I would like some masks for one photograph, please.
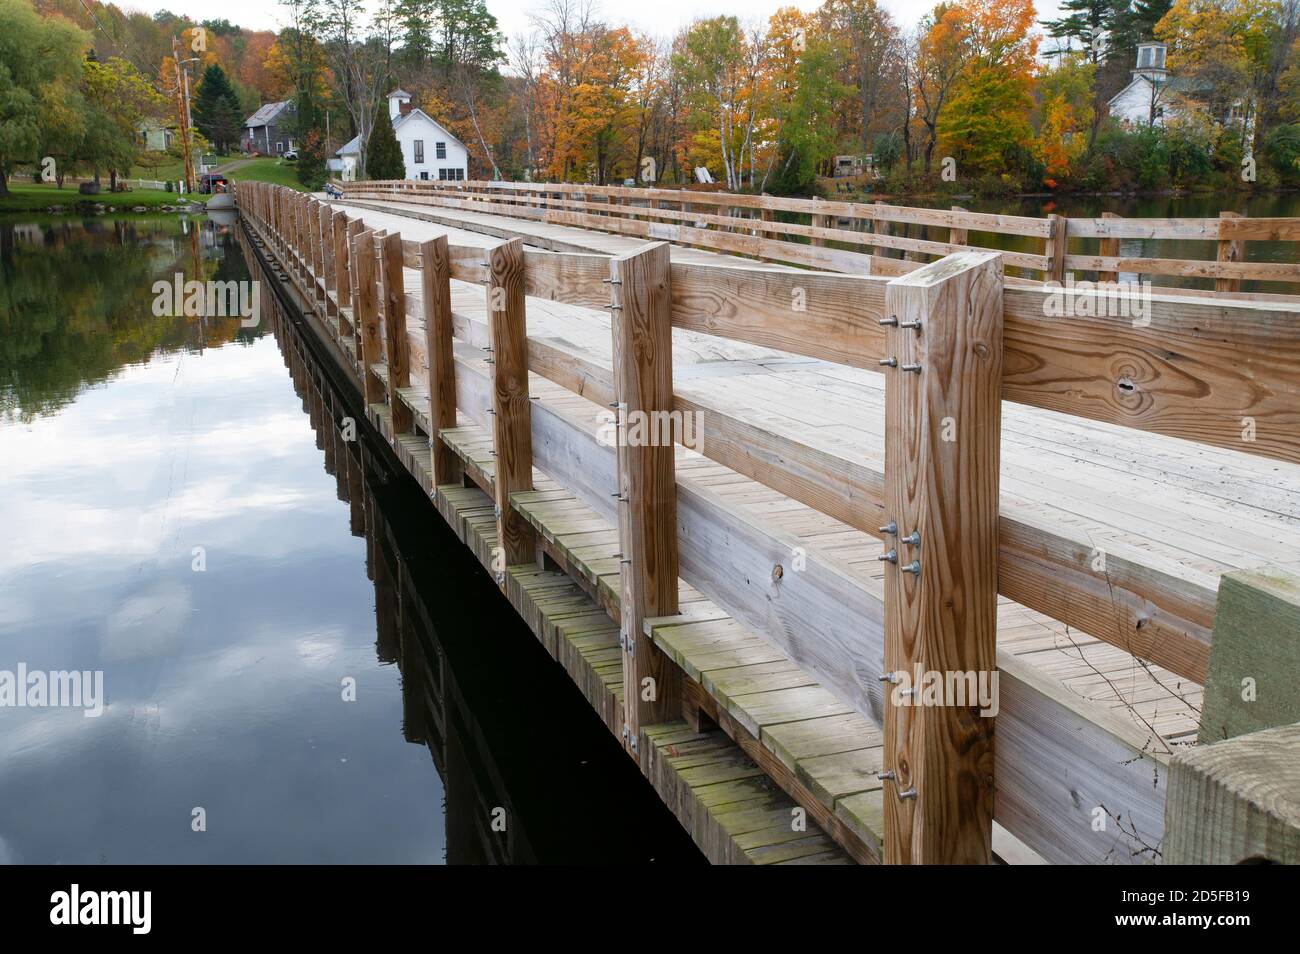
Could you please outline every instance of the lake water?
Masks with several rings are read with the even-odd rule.
[[[282,330],[273,331],[266,294],[261,325],[154,316],[152,283],[175,275],[239,281],[250,276],[236,232],[205,219],[0,221],[0,699],[5,673],[102,672],[104,709],[96,718],[74,707],[0,707],[0,863],[234,862],[700,862],[697,851],[563,673],[545,654],[410,479],[395,472],[368,439],[344,441],[328,408],[342,406]]]

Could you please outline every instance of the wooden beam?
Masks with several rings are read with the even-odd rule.
[[[990,863],[993,808],[993,718],[995,698],[1002,339],[1002,261],[996,253],[957,253],[890,283],[887,302],[898,323],[887,333],[895,365],[886,374],[885,513],[895,532],[887,535],[885,642],[885,668],[895,683],[885,713],[885,767],[895,774],[884,795],[886,863]],[[964,696],[926,705],[924,674],[937,674],[941,681],[960,673]]]
[[[1204,744],[1300,721],[1300,694],[1295,686],[1300,669],[1300,575],[1277,568],[1232,571],[1221,578],[1198,738]]]
[[[531,526],[513,507],[509,498],[513,492],[531,490],[533,459],[527,357],[523,243],[514,238],[491,249],[488,253],[487,311],[493,364],[492,418],[498,534],[502,562],[497,575],[498,584],[504,585],[506,567],[535,561],[535,534]]]
[[[430,402],[430,438],[434,484],[461,483],[463,472],[460,459],[438,435],[443,428],[456,428],[455,368],[453,354],[453,331],[450,294],[450,269],[447,237],[443,235],[421,243],[420,248],[423,317],[426,337],[426,358],[428,366],[428,390]]]
[[[382,265],[384,271],[383,288],[385,299],[383,328],[387,369],[387,396],[390,409],[394,443],[399,434],[411,433],[413,427],[413,415],[407,402],[400,397],[398,391],[410,387],[410,366],[408,338],[406,324],[406,304],[401,236],[397,233],[390,233],[383,238],[381,247]]]
[[[364,399],[367,407],[385,401],[384,383],[373,373],[372,366],[380,360],[382,351],[379,314],[379,298],[374,231],[365,230],[353,238],[351,253],[356,301],[357,331],[359,335],[361,371]]]
[[[1183,750],[1171,761],[1163,857],[1164,864],[1241,864],[1245,863],[1300,864],[1300,724],[1290,724]]]
[[[1064,283],[1068,240],[1068,218],[1051,213],[1047,218],[1049,223],[1049,235],[1045,244],[1045,255],[1048,260],[1048,266],[1044,275],[1044,280]]]
[[[351,306],[350,260],[347,237],[348,218],[345,213],[335,212],[331,220],[331,235],[334,247],[334,263],[335,297],[340,309]],[[350,325],[345,329],[340,329],[350,333]]]
[[[1221,263],[1236,263],[1242,261],[1244,254],[1244,247],[1241,239],[1229,238],[1220,238],[1217,244],[1217,261]],[[1229,277],[1215,278],[1215,290],[1222,292],[1234,292],[1240,290],[1240,279]],[[1228,220],[1242,217],[1239,213],[1224,211],[1220,213],[1220,220]]]
[[[1114,258],[1120,256],[1120,239],[1111,237],[1102,237],[1099,242],[1099,256],[1108,257]],[[1103,282],[1115,283],[1119,281],[1119,273],[1115,271],[1103,271],[1098,271],[1098,281]],[[1102,212],[1102,218],[1120,218],[1116,213]]]
[[[362,337],[360,297],[356,251],[356,240],[366,229],[362,220],[358,217],[349,220],[347,226],[348,257],[350,270],[349,285],[352,316],[353,343],[358,366],[360,366],[362,349],[361,342]]]
[[[609,267],[612,292],[611,319],[613,374],[617,403],[618,520],[622,558],[620,573],[626,742],[635,752],[642,726],[671,720],[681,708],[680,672],[643,632],[644,619],[678,613],[678,570],[675,462],[676,425],[673,420],[671,285],[669,246],[661,242],[611,260]]]

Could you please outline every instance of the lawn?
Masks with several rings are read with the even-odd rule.
[[[79,193],[75,185],[59,189],[52,185],[13,182],[11,178],[9,185],[10,195],[0,197],[0,211],[26,211],[41,210],[57,205],[69,208],[81,202],[102,204],[110,208],[130,210],[133,206],[143,206],[153,209],[161,206],[178,204],[182,197],[172,192],[149,190],[138,190],[122,193],[110,193],[106,189],[98,195],[84,196]],[[185,197],[190,201],[201,202],[206,201],[206,196],[190,195]]]
[[[300,191],[310,191],[297,179],[298,169],[297,163],[286,163],[271,157],[260,157],[252,160],[225,174],[228,179],[235,182],[242,181],[252,181],[265,182],[285,186]]]

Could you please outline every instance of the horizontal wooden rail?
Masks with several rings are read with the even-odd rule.
[[[1007,268],[1029,270],[1045,280],[1063,281],[1067,270],[1106,276],[1159,276],[1206,280],[1222,294],[1241,294],[1222,282],[1245,280],[1300,286],[1300,265],[1288,262],[1253,262],[1213,257],[1213,247],[1204,259],[1107,254],[1104,244],[1097,254],[1070,251],[1070,242],[1077,239],[1132,239],[1234,241],[1300,241],[1300,218],[1128,219],[1116,216],[1070,219],[1060,216],[1041,218],[851,202],[715,192],[558,183],[380,181],[344,184],[346,194],[477,211],[684,243],[721,251],[860,275],[870,268],[882,275],[905,274],[916,262],[828,247],[829,242],[875,251],[890,250],[906,253],[906,259],[943,256],[965,246],[982,247],[972,233],[1044,240],[1042,255],[1017,249],[1001,249]],[[893,225],[921,228],[922,237],[895,234]],[[808,223],[781,220],[776,214],[808,217]],[[932,239],[929,229],[944,229],[948,241]],[[743,244],[733,240],[742,233],[757,241]],[[862,228],[844,228],[838,223],[855,223]]]

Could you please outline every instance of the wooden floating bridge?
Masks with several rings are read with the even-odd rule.
[[[1300,219],[1039,219],[739,195],[545,184],[365,182],[333,202],[262,183],[238,183],[238,204],[251,237],[365,402],[368,417],[712,861],[760,863],[1141,863],[1199,860],[1296,860],[1300,747],[1300,495],[1300,297],[1300,265],[1244,261],[1243,242],[1300,242]],[[1074,272],[1099,278],[1148,273],[1206,279],[1205,290],[1058,286]],[[1120,241],[1169,235],[1208,242],[1205,261],[1124,257]],[[998,232],[1044,243],[1042,251],[997,252],[969,243]],[[923,673],[969,693],[932,705]],[[1072,238],[1097,238],[1097,254],[1069,249]],[[993,681],[992,707],[974,688]],[[894,234],[916,226],[945,236]]]

